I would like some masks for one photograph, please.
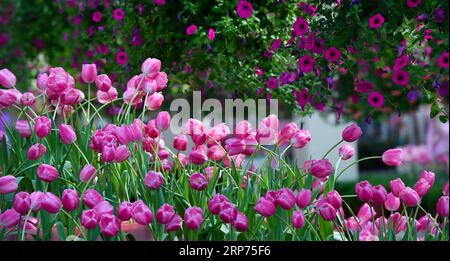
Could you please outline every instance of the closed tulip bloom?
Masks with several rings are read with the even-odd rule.
[[[303,189],[298,193],[296,202],[298,206],[298,207],[302,209],[310,205],[312,197],[312,191],[308,189]]]
[[[146,186],[150,189],[155,190],[159,189],[164,183],[164,179],[161,173],[160,172],[150,171],[149,171],[145,177],[144,182]]]
[[[171,118],[169,113],[166,111],[161,111],[163,112],[159,112],[156,118],[156,125],[158,129],[162,131],[167,130],[170,126],[170,122]]]
[[[220,207],[224,202],[228,202],[229,201],[227,197],[219,193],[218,193],[214,195],[214,196],[208,203],[208,210],[214,215],[218,215],[220,212]]]
[[[297,149],[299,149],[305,147],[311,140],[311,135],[309,131],[305,130],[299,130],[293,134],[291,138],[291,142],[293,147]]]
[[[21,97],[21,101],[22,105],[27,106],[31,106],[35,104],[36,99],[34,94],[30,92],[25,92]]]
[[[290,123],[289,123],[282,128],[278,134],[278,142],[280,145],[284,145],[288,143],[293,135],[298,131],[298,129],[297,125],[293,122],[292,122]]]
[[[355,150],[350,144],[344,144],[339,148],[338,153],[339,151],[339,155],[342,159],[343,160],[347,160],[353,157]]]
[[[41,74],[38,74],[36,81],[36,86],[41,90],[45,90],[46,86],[46,83],[48,78],[48,74],[44,73],[39,73]]]
[[[251,123],[245,120],[240,122],[236,125],[234,134],[236,138],[243,139],[248,135],[249,135],[252,130],[252,126]]]
[[[321,203],[318,207],[318,212],[321,217],[325,220],[327,221],[331,221],[335,219],[336,217],[336,210],[331,204],[324,202],[325,203]]]
[[[10,71],[8,69],[4,68],[5,69],[0,70],[0,85],[1,85],[7,89],[12,88],[16,85],[16,78],[14,74]]]
[[[401,179],[399,178],[395,179],[390,181],[390,188],[392,193],[397,197],[399,197],[400,192],[404,190],[405,189],[405,185]]]
[[[342,199],[340,195],[336,190],[331,190],[333,191],[328,192],[326,196],[326,201],[330,204],[336,209],[338,209],[342,207]]]
[[[118,208],[117,213],[118,216],[121,221],[127,221],[131,219],[132,215],[133,204],[127,201],[125,201],[121,203]]]
[[[176,136],[173,141],[173,146],[176,150],[180,151],[184,151],[186,150],[188,141],[186,136],[182,134],[180,134]]]
[[[75,142],[77,138],[74,130],[70,125],[62,124],[59,126],[59,130],[61,141],[65,144],[71,144]]]
[[[98,75],[95,80],[95,83],[99,91],[106,92],[107,92],[111,89],[112,85],[110,78],[105,74],[100,74],[102,75]]]
[[[361,224],[363,224],[369,221],[370,220],[372,220],[372,215],[375,216],[376,214],[375,210],[366,203],[364,203],[360,208],[357,214],[357,217]]]
[[[388,149],[390,150],[386,150],[382,155],[382,160],[386,165],[391,166],[399,166],[402,164],[403,158],[403,150],[401,149]]]
[[[359,199],[364,202],[368,202],[372,200],[373,195],[372,188],[371,184],[367,181],[361,181],[355,185],[355,191],[358,198]]]
[[[447,181],[444,185],[442,192],[444,196],[448,196],[449,194],[449,181]]]
[[[101,194],[94,189],[87,189],[83,195],[82,197],[83,201],[89,208],[93,208],[99,203],[104,200]]]
[[[372,186],[372,200],[374,204],[380,206],[384,204],[387,199],[387,192],[383,185]]]
[[[131,153],[128,148],[124,145],[121,145],[117,147],[114,154],[114,161],[120,163],[120,162],[124,162],[126,160],[130,157]]]
[[[429,191],[431,189],[431,185],[428,182],[428,181],[423,178],[420,178],[414,186],[414,188],[413,188],[417,193],[420,197],[424,197]]]
[[[187,228],[193,230],[198,230],[201,226],[203,222],[203,211],[201,208],[197,207],[191,207],[186,209],[184,216],[185,223]]]
[[[43,144],[37,143],[33,145],[28,149],[27,156],[29,160],[36,160],[43,156],[46,152],[46,148]]]
[[[434,185],[435,179],[435,173],[434,173],[430,171],[422,171],[420,174],[419,178],[421,179],[425,179],[429,184],[432,187]]]
[[[14,209],[13,208],[5,210],[3,213],[0,214],[0,227],[12,228],[13,227],[19,224],[20,219],[21,215]]]
[[[94,229],[97,224],[98,217],[93,209],[89,209],[91,210],[83,210],[80,218],[82,226],[87,229]]]
[[[109,202],[104,200],[95,205],[93,209],[99,218],[100,217],[103,215],[110,214],[112,215],[114,212],[114,208]]]
[[[120,144],[125,145],[131,142],[133,137],[132,136],[129,126],[128,126],[124,124],[119,127],[120,126],[114,126],[113,131],[114,135],[117,139]]]
[[[54,167],[50,165],[46,164],[42,164],[38,166],[37,170],[37,174],[41,180],[48,182],[52,182],[57,179],[59,174],[57,169]]]
[[[283,188],[279,190],[278,189],[277,196],[275,202],[277,205],[286,210],[289,210],[293,208],[296,202],[296,199],[294,194],[292,190],[288,188]]]
[[[414,190],[408,187],[406,187],[401,193],[400,191],[399,197],[406,206],[413,207],[417,206],[420,202],[420,197],[418,193]]]
[[[362,135],[363,134],[361,128],[357,125],[353,123],[346,127],[342,133],[342,139],[347,142],[353,142],[359,139]]]
[[[191,175],[189,179],[189,183],[192,189],[201,191],[205,189],[208,185],[208,180],[203,174],[199,173],[195,173]]]
[[[225,145],[226,143],[225,148],[228,152],[229,157],[230,156],[234,156],[240,154],[241,154],[245,151],[245,147],[246,145],[244,141],[240,139],[236,138],[231,138],[227,140],[226,139]]]
[[[31,131],[29,122],[25,120],[17,120],[16,123],[15,128],[19,133],[21,137],[27,138],[31,137],[32,133]]]
[[[387,195],[386,200],[384,204],[385,208],[390,211],[397,211],[400,206],[400,199],[393,194],[394,193],[390,193],[388,194]]]
[[[449,196],[441,196],[438,201],[437,203],[436,210],[439,216],[440,216],[443,218],[445,218],[449,216]]]
[[[176,213],[173,207],[170,205],[166,203],[165,202],[157,211],[156,216],[156,220],[161,224],[165,224],[169,223],[172,218],[176,215]]]
[[[208,159],[207,154],[200,150],[192,149],[189,154],[189,161],[194,164],[198,165],[202,165],[206,163]]]
[[[215,126],[208,131],[208,135],[206,143],[209,145],[207,146],[215,145],[219,142],[220,142],[227,137],[230,133],[230,129],[227,124],[223,123],[220,123]]]
[[[62,194],[62,200],[63,208],[69,212],[74,210],[78,207],[79,203],[79,199],[78,192],[74,189],[65,189]]]
[[[262,216],[265,217],[269,217],[275,214],[276,213],[276,209],[275,205],[272,201],[268,200],[265,198],[260,198],[255,207],[254,210]]]
[[[293,212],[292,217],[292,224],[294,228],[298,229],[303,227],[305,223],[305,218],[302,210],[297,210]]]
[[[236,208],[232,203],[228,202],[223,202],[225,203],[221,204],[220,209],[219,216],[221,220],[225,223],[231,223],[237,218],[238,212]]]
[[[155,77],[160,71],[161,67],[161,61],[155,58],[148,58],[142,63],[141,68],[141,70],[143,74],[151,78]]]
[[[43,138],[50,134],[51,128],[51,120],[48,118],[44,116],[40,116],[35,119],[35,122],[34,129],[37,136],[42,139]]]
[[[241,212],[238,212],[238,213],[235,220],[233,222],[233,227],[238,231],[244,232],[248,230],[248,219],[246,215]]]
[[[31,205],[31,201],[29,197],[30,196],[29,193],[23,191],[18,193],[14,196],[14,200],[13,205],[15,210],[22,215],[26,214],[29,210]]]
[[[96,79],[97,75],[97,71],[96,64],[83,64],[82,66],[82,70],[81,74],[82,80],[86,83],[94,83]]]
[[[30,194],[30,198],[31,204],[30,206],[33,212],[35,212],[39,211],[42,207],[42,203],[45,196],[45,193],[44,193],[40,191],[35,191]]]
[[[165,224],[165,231],[168,232],[174,232],[178,230],[182,227],[182,223],[183,221],[180,215],[175,215],[169,223]]]
[[[210,160],[214,161],[218,161],[224,158],[225,154],[225,151],[218,145],[213,145],[208,149],[207,156]]]
[[[139,224],[143,225],[147,225],[153,221],[153,214],[149,207],[143,202],[142,201],[138,201],[133,203],[132,216],[135,221]]]
[[[108,237],[113,237],[117,235],[120,229],[120,222],[118,218],[112,214],[105,214],[100,217],[99,224],[100,230],[102,234]]]
[[[320,160],[317,160],[312,162],[310,170],[311,174],[315,177],[320,178],[325,178],[329,176],[333,171],[334,170],[332,165],[329,161],[328,159],[324,159]]]
[[[0,109],[6,108],[14,104],[17,104],[18,102],[18,97],[20,100],[20,96],[19,93],[16,89],[6,90],[0,89]]]
[[[147,102],[146,107],[147,105],[148,110],[153,111],[157,110],[161,107],[163,100],[164,102],[164,97],[160,92],[156,92],[147,97]]]
[[[86,164],[86,166],[85,164],[80,172],[80,180],[86,183],[93,178],[96,174],[96,168],[89,164]]]
[[[59,197],[50,192],[46,192],[44,198],[43,196],[42,204],[42,208],[49,213],[53,214],[58,213],[61,208],[62,204],[62,203]]]
[[[16,183],[16,179],[14,176],[10,175],[5,175],[7,176],[0,176],[0,194],[8,194],[14,192],[18,189],[18,184]]]

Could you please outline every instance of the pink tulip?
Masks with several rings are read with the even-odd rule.
[[[135,221],[139,224],[143,225],[147,225],[153,221],[153,214],[148,206],[142,201],[137,201],[133,203],[132,216]]]
[[[96,81],[97,75],[97,71],[96,64],[83,64],[82,67],[81,77],[84,82],[87,83],[93,83]],[[105,91],[107,91],[106,89]]]
[[[186,225],[187,228],[191,230],[198,230],[201,226],[203,222],[203,211],[201,208],[197,207],[190,207],[185,210],[184,218]]]
[[[434,185],[435,179],[435,173],[428,171],[422,171],[420,174],[419,180],[420,179],[424,179],[428,182],[431,187]]]
[[[236,138],[243,139],[248,135],[249,135],[252,130],[252,126],[250,122],[244,120],[240,122],[236,125],[234,134]]]
[[[224,158],[225,156],[225,151],[218,145],[213,145],[208,149],[207,156],[210,160],[214,161],[218,161]]]
[[[15,129],[19,132],[20,136],[24,137],[25,138],[31,137],[32,133],[31,131],[30,124],[28,121],[24,120],[17,120],[16,122]]]
[[[444,218],[448,217],[449,213],[449,196],[441,196],[438,201],[436,206],[436,210],[439,216],[440,216],[443,218]]]
[[[335,219],[336,217],[336,209],[330,204],[326,202],[322,202],[321,204],[318,204],[318,213],[323,219],[327,221],[331,221]]]
[[[244,232],[248,230],[248,219],[246,215],[241,212],[238,212],[238,213],[235,220],[233,222],[233,227],[238,231]]]
[[[255,136],[253,135],[248,135],[247,137],[243,139],[243,141],[245,144],[245,148],[242,154],[249,156],[251,156],[254,152],[258,143]]]
[[[370,220],[372,220],[372,215],[375,216],[376,214],[375,210],[366,203],[364,203],[360,208],[357,214],[357,217],[360,222],[360,224],[364,224]]]
[[[275,214],[276,213],[276,209],[275,205],[272,201],[265,199],[267,198],[261,197],[263,198],[260,198],[255,207],[254,210],[262,216],[265,217],[269,217]]]
[[[34,94],[30,92],[25,92],[21,97],[21,101],[22,105],[27,106],[31,106],[35,104],[36,98]]]
[[[121,145],[117,147],[114,154],[114,161],[119,163],[124,161],[128,159],[130,157],[131,153],[128,148],[125,145]]]
[[[44,193],[40,191],[35,191],[30,194],[30,198],[31,204],[30,206],[33,212],[37,212],[38,211],[42,208],[42,204],[43,200],[45,197],[45,193]]]
[[[93,209],[98,217],[109,214],[112,215],[114,214],[114,207],[107,201],[103,200],[94,206]]]
[[[220,209],[219,216],[221,220],[225,223],[233,223],[233,221],[237,218],[238,212],[235,206],[231,203],[227,201],[220,205]]]
[[[311,135],[309,131],[307,130],[299,130],[293,134],[291,138],[291,142],[293,147],[297,149],[299,149],[305,147],[311,140]]]
[[[165,202],[157,211],[156,216],[156,220],[161,224],[165,224],[169,223],[172,218],[176,215],[176,213],[173,207],[170,205],[166,203]]]
[[[189,183],[192,189],[201,191],[205,189],[208,185],[208,180],[203,174],[199,173],[195,173],[191,175],[189,179]]]
[[[173,232],[179,230],[182,226],[182,222],[183,222],[182,218],[178,215],[175,215],[169,223],[165,224],[165,231],[168,232]]]
[[[186,150],[188,141],[186,136],[182,134],[180,134],[176,136],[173,141],[173,146],[176,150],[180,151],[184,151]]]
[[[407,227],[407,219],[405,216],[401,216],[401,214],[397,212],[392,215],[391,215],[389,219],[389,223],[393,225],[392,226],[395,232],[397,233],[402,231],[406,231]]]
[[[15,209],[11,208],[6,210],[2,213],[0,215],[0,227],[12,228],[13,227],[19,224],[20,218],[21,217],[20,215]]]
[[[80,218],[82,226],[87,229],[94,229],[97,224],[98,217],[93,209],[89,209],[91,210],[83,210]]]
[[[342,159],[343,160],[347,160],[353,157],[355,150],[350,144],[343,144],[339,149],[339,155]]]
[[[39,73],[37,77],[36,84],[38,88],[38,89],[43,90],[45,90],[46,86],[47,78],[48,80],[48,75],[45,73]]]
[[[69,212],[74,210],[77,208],[78,208],[79,203],[79,199],[78,192],[74,189],[65,189],[63,192],[62,196],[62,200],[63,208]]]
[[[414,186],[414,189],[420,197],[424,197],[429,191],[431,188],[431,186],[428,182],[428,181],[423,178],[420,178]]]
[[[105,214],[100,217],[99,224],[100,230],[102,234],[108,237],[113,237],[117,235],[120,229],[120,222],[118,218],[112,214]]]
[[[6,108],[16,103],[17,103],[18,94],[19,93],[12,91],[16,89],[7,90],[4,90],[0,89],[0,109]]]
[[[402,164],[403,156],[403,150],[401,149],[388,149],[390,150],[386,150],[382,155],[382,160],[386,165],[391,166],[399,166]]]
[[[96,96],[97,96],[97,100],[102,104],[106,104],[115,101],[118,97],[118,93],[116,88],[112,87],[110,87],[110,89],[106,92],[105,92],[98,90]]]
[[[153,111],[157,110],[161,107],[163,100],[164,102],[164,97],[160,92],[156,92],[147,97],[147,102],[146,107],[147,105],[148,110]]]
[[[80,172],[80,180],[86,183],[88,183],[94,176],[95,178],[96,173],[96,169],[91,165],[90,164],[85,164]]]
[[[228,152],[229,157],[230,156],[234,156],[240,154],[241,154],[244,152],[245,148],[246,145],[244,141],[237,138],[229,138],[231,139],[227,139],[225,143],[225,148]]]
[[[0,194],[8,194],[14,192],[18,189],[18,184],[16,183],[16,179],[14,176],[10,175],[5,175],[7,176],[0,176]]]
[[[359,139],[362,135],[363,134],[361,128],[357,125],[353,123],[346,127],[342,133],[342,139],[347,142],[353,142]]]
[[[292,224],[294,228],[298,229],[303,227],[305,223],[305,218],[302,210],[297,210],[293,212],[292,217]]]
[[[46,192],[45,195],[42,200],[42,208],[49,213],[53,214],[58,213],[61,208],[62,204],[61,200],[57,196],[50,192]]]
[[[32,145],[29,149],[27,153],[27,156],[29,160],[36,160],[45,155],[46,151],[46,147],[43,145],[39,143],[35,143],[37,144]]]
[[[340,195],[336,190],[331,190],[333,191],[328,192],[326,196],[326,201],[330,204],[336,209],[340,209],[342,206],[342,199]]]
[[[12,88],[16,85],[16,78],[14,74],[10,71],[8,69],[4,68],[5,69],[0,70],[0,85],[1,85],[7,89]]]
[[[387,192],[383,185],[372,186],[372,200],[375,205],[380,206],[384,204],[387,199]]]
[[[444,186],[442,192],[444,196],[448,196],[449,194],[449,181],[447,181]]]
[[[372,188],[371,184],[367,181],[361,181],[355,185],[355,191],[358,199],[359,199],[364,202],[368,202],[372,200],[373,194]]]
[[[214,215],[218,215],[220,212],[220,206],[224,203],[229,201],[227,197],[219,193],[216,193],[213,198],[209,201],[208,206],[208,210]]]
[[[50,134],[52,124],[50,119],[44,116],[40,116],[35,119],[35,122],[34,129],[37,136],[42,139],[43,138]]]
[[[14,200],[13,205],[15,210],[22,215],[26,214],[29,210],[31,205],[31,202],[29,193],[23,191],[18,193],[14,196]]]
[[[59,126],[59,130],[61,141],[65,144],[71,144],[75,142],[77,138],[74,130],[70,125],[62,124]]]
[[[401,179],[399,178],[395,179],[390,181],[390,187],[393,194],[397,197],[399,197],[399,194],[405,189],[405,185]]]
[[[306,207],[311,203],[312,195],[312,191],[307,189],[302,189],[298,194],[296,204],[297,202],[298,207],[302,209]]]
[[[387,195],[386,200],[384,204],[385,208],[390,211],[397,211],[400,206],[400,199],[393,194],[394,193],[390,193],[388,194]]]
[[[155,190],[159,189],[164,183],[164,179],[161,173],[160,172],[150,171],[149,171],[145,177],[144,182],[146,186],[150,189]]]
[[[110,79],[106,74],[102,74],[95,77],[95,83],[99,91],[104,92],[108,92],[112,86],[112,84]]]
[[[334,170],[332,165],[329,161],[328,159],[323,159],[321,160],[317,160],[312,163],[310,170],[311,174],[315,177],[320,178],[324,178],[330,176],[333,171]]]
[[[224,139],[230,134],[230,130],[228,126],[224,123],[220,123],[212,128],[208,131],[208,136],[206,142],[209,145],[207,146],[216,145]]]
[[[279,190],[278,190],[275,202],[276,204],[277,205],[286,210],[289,210],[293,208],[296,202],[296,199],[294,194],[291,189],[287,188],[283,188]]]
[[[161,67],[161,61],[155,58],[148,58],[142,63],[141,68],[141,70],[143,74],[151,78],[157,76],[160,71]]]
[[[202,165],[206,163],[208,159],[207,155],[203,151],[195,149],[192,149],[189,154],[189,161],[194,164],[198,165]]]
[[[258,126],[257,135],[259,143],[263,144],[264,145],[269,145],[274,143],[277,139],[278,132],[279,126],[279,122],[278,117],[272,114],[262,120]]]
[[[48,182],[52,182],[57,179],[59,174],[57,169],[54,167],[50,165],[44,164],[40,164],[37,169],[37,174],[41,180]]]
[[[166,73],[164,72],[159,72],[157,76],[155,78],[156,83],[157,87],[156,91],[161,91],[167,87],[168,78]]]
[[[118,126],[114,126],[113,131],[114,136],[116,137],[119,143],[125,145],[131,142],[133,138],[129,126],[128,126],[124,124],[119,127]]]
[[[127,221],[131,219],[132,215],[133,204],[127,201],[125,201],[121,203],[117,211],[118,216],[121,221]]]
[[[293,122],[289,123],[282,128],[278,134],[278,142],[280,145],[284,145],[288,143],[291,139],[291,138],[298,130],[298,129],[297,125]]]
[[[161,111],[163,112],[159,112],[156,118],[156,125],[158,129],[162,131],[167,130],[170,126],[170,122],[171,118],[169,113],[166,111]]]
[[[414,190],[408,187],[406,187],[401,193],[400,191],[399,197],[406,206],[413,207],[417,206],[420,202],[420,197],[418,193]]]
[[[83,195],[82,197],[83,201],[89,208],[93,208],[99,203],[104,200],[101,194],[94,189],[87,189]]]

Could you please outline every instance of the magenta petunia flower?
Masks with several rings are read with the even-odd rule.
[[[411,8],[415,8],[419,6],[422,2],[422,0],[407,0],[406,2],[407,6]]]
[[[279,39],[273,41],[271,45],[271,50],[274,51],[280,48],[282,43],[282,39],[281,38],[277,38]]]
[[[293,26],[294,31],[297,36],[299,36],[303,35],[307,33],[309,29],[309,25],[307,21],[302,17],[297,17],[297,19]]]
[[[376,91],[373,91],[368,97],[368,101],[369,105],[375,108],[379,108],[383,106],[384,104],[384,96],[380,93]]]
[[[97,52],[101,54],[105,55],[109,53],[109,47],[105,44],[100,44],[97,48]]]
[[[115,20],[122,20],[125,14],[125,12],[120,8],[118,8],[113,11],[113,16]]]
[[[335,47],[329,47],[325,52],[325,59],[326,59],[330,62],[334,62],[338,60],[341,57],[342,53],[340,50]]]
[[[410,61],[410,59],[408,55],[404,55],[400,57],[398,57],[395,61],[395,65],[394,63],[393,70],[396,71],[400,70],[402,69],[408,65]]]
[[[92,16],[92,20],[97,23],[101,21],[102,17],[102,13],[99,11],[95,11],[97,12],[94,12]]]
[[[409,83],[410,77],[408,72],[403,70],[398,70],[400,71],[395,71],[392,78],[393,82],[398,85],[403,86],[407,85]]]
[[[116,55],[116,62],[121,65],[123,66],[126,65],[128,61],[128,57],[125,51],[119,51]]]
[[[158,5],[165,5],[166,4],[166,0],[153,0],[154,3]]]
[[[237,10],[237,13],[241,18],[246,19],[252,16],[253,12],[253,9],[252,4],[246,1],[242,0],[238,2],[236,10]]]
[[[438,58],[438,65],[443,68],[447,68],[448,70],[449,66],[449,52],[445,52],[441,54]]]
[[[355,91],[361,93],[367,93],[371,91],[374,87],[375,86],[371,83],[367,81],[363,81],[358,83],[355,88]]]
[[[373,29],[374,29],[378,28],[382,26],[385,20],[383,16],[381,14],[377,13],[377,14],[371,17],[370,16],[369,23],[369,27]]]
[[[215,39],[215,32],[213,28],[209,28],[208,33],[208,38],[211,42],[212,41]]]
[[[186,33],[188,35],[192,35],[197,32],[198,29],[196,25],[194,24],[190,25],[188,28],[187,26]]]
[[[267,82],[267,86],[272,89],[276,89],[278,86],[278,81],[276,77],[272,77],[270,78],[269,78]]]
[[[298,103],[302,110],[303,112],[304,110],[306,105],[308,104],[309,100],[309,92],[307,88],[303,88],[299,93],[297,90],[294,90],[294,95]]]
[[[314,67],[315,61],[313,57],[309,55],[305,55],[299,59],[299,67],[304,73],[308,73],[312,71]]]

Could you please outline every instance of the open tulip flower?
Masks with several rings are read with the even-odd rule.
[[[362,129],[356,124],[349,125],[339,136],[340,142],[331,145],[324,157],[311,159],[298,166],[287,161],[285,154],[287,150],[301,150],[314,139],[314,134],[293,122],[282,124],[274,114],[264,118],[259,126],[253,126],[247,121],[237,122],[236,126],[229,126],[223,122],[211,127],[196,119],[189,119],[181,132],[170,136],[171,116],[168,111],[158,111],[164,100],[167,76],[161,69],[161,60],[149,58],[142,63],[141,73],[130,79],[122,96],[118,95],[112,75],[98,74],[96,64],[84,64],[81,73],[81,83],[59,66],[37,77],[38,95],[25,97],[22,102],[9,102],[9,96],[2,95],[2,110],[20,110],[12,124],[5,124],[0,144],[0,238],[51,240],[53,231],[57,228],[59,241],[73,235],[84,240],[127,240],[130,224],[138,225],[155,240],[336,240],[346,241],[361,240],[448,240],[448,186],[436,203],[436,213],[424,213],[421,203],[437,183],[433,172],[423,171],[415,185],[407,187],[400,178],[392,180],[388,187],[363,181],[357,183],[352,195],[342,195],[334,185],[342,173],[359,161],[374,160],[380,165],[397,166],[402,164],[402,149],[392,148],[380,155],[363,158],[341,170],[338,161],[351,159],[355,150],[350,144],[364,135]],[[4,69],[1,73],[3,86],[15,91],[16,78],[11,71]],[[120,112],[105,117],[107,106],[121,105]],[[360,201],[360,209],[351,210],[346,201],[350,198]],[[253,160],[256,155],[265,156],[265,163],[257,167]],[[238,9],[239,16],[251,19],[252,14]],[[331,152],[340,158],[336,163],[328,156]],[[40,104],[41,109],[36,109],[35,104]],[[32,232],[36,227],[40,233]]]

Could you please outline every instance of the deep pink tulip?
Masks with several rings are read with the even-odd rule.
[[[291,142],[293,147],[297,149],[299,149],[305,147],[311,140],[311,135],[309,131],[307,130],[297,130],[291,137]]]
[[[188,141],[186,136],[182,134],[180,134],[176,136],[173,141],[173,146],[176,150],[180,151],[184,151],[186,150]]]
[[[224,203],[229,201],[227,197],[219,193],[217,193],[211,199],[208,204],[208,210],[214,215],[218,215],[220,212],[220,206]]]
[[[15,128],[19,133],[21,137],[27,138],[31,137],[32,133],[31,131],[30,124],[27,120],[17,120],[16,123]]]
[[[146,107],[147,105],[148,110],[153,111],[158,110],[161,106],[164,100],[164,96],[159,92],[155,92],[147,98],[147,102]]]
[[[77,207],[78,209],[79,201],[79,197],[78,192],[74,189],[65,189],[62,194],[62,200],[63,208],[69,212],[75,210]]]
[[[364,202],[368,202],[372,200],[373,195],[372,188],[371,184],[367,181],[361,181],[355,185],[355,191],[358,198],[359,199]]]
[[[397,197],[399,197],[399,194],[405,189],[405,185],[401,179],[399,178],[395,179],[390,181],[390,188],[392,193]]]
[[[222,147],[218,145],[214,145],[209,148],[208,147],[207,156],[208,158],[213,161],[218,161],[224,158],[226,153],[225,152],[222,148]]]
[[[169,223],[165,224],[165,231],[168,232],[174,232],[178,230],[182,227],[182,223],[183,221],[180,215],[175,215]]]
[[[14,176],[10,175],[5,175],[7,176],[0,176],[0,194],[8,194],[14,192],[18,189],[18,185]]]
[[[294,194],[292,190],[288,188],[283,188],[279,190],[278,190],[276,199],[275,201],[276,205],[277,205],[286,210],[289,210],[293,208],[296,202],[296,199]]]
[[[189,179],[189,183],[192,189],[201,191],[205,189],[208,185],[208,180],[203,174],[199,173],[195,173],[191,175]]]
[[[49,213],[56,214],[54,213],[58,213],[61,208],[62,204],[62,203],[59,197],[50,192],[46,192],[44,198],[43,196],[42,204],[42,208]]]
[[[342,133],[342,139],[347,142],[353,142],[359,139],[362,135],[363,134],[361,128],[357,125],[353,123],[346,127]]]
[[[45,193],[44,193],[40,191],[35,191],[30,194],[31,206],[32,211],[35,212],[39,211],[42,207],[42,203],[44,198],[45,198]]]
[[[153,221],[153,214],[149,207],[142,201],[137,201],[133,203],[132,216],[135,221],[139,224],[143,225],[147,225]]]
[[[42,139],[43,138],[50,134],[52,124],[50,119],[44,116],[40,116],[35,119],[35,122],[34,129],[37,136]]]
[[[414,186],[414,188],[413,188],[417,193],[420,197],[424,197],[429,191],[431,188],[431,186],[426,179],[422,178],[420,178]]]
[[[77,138],[74,130],[70,125],[62,124],[59,126],[59,130],[61,141],[65,144],[71,144],[75,142]]]
[[[331,190],[333,191],[328,192],[326,196],[326,201],[330,204],[336,209],[340,209],[342,206],[342,199],[340,195],[336,190]]]
[[[162,131],[167,130],[170,126],[171,117],[169,113],[166,111],[161,111],[163,112],[159,112],[156,118],[156,125],[158,129]]]
[[[155,190],[159,189],[164,183],[164,179],[161,173],[160,172],[150,171],[149,171],[145,177],[144,182],[146,186],[150,189]]]
[[[298,130],[298,126],[293,122],[286,124],[280,131],[278,134],[278,142],[280,145],[284,145],[290,142],[291,138]]]
[[[397,211],[400,206],[400,199],[393,194],[394,193],[390,193],[388,194],[387,195],[386,200],[384,204],[385,208],[390,211]]]
[[[190,207],[185,210],[184,218],[185,222],[187,228],[191,230],[198,230],[201,226],[203,222],[203,211],[201,208],[197,207]]]
[[[105,74],[100,74],[102,75],[98,75],[95,80],[95,83],[99,91],[107,93],[105,92],[107,92],[111,89],[112,85],[110,78]]]
[[[438,201],[436,206],[436,210],[439,216],[443,218],[445,218],[449,216],[449,196],[441,196]]]
[[[133,204],[127,201],[125,201],[121,203],[117,211],[118,216],[121,221],[127,221],[131,219],[132,215]]]
[[[142,63],[141,68],[141,70],[143,74],[151,78],[155,77],[160,71],[161,67],[161,61],[155,58],[148,58]]]
[[[83,201],[89,208],[93,208],[99,203],[104,200],[101,194],[94,189],[87,189],[83,195],[82,197]]]
[[[364,224],[370,220],[372,220],[372,215],[376,215],[374,208],[370,207],[369,204],[365,203],[360,207],[360,208],[357,214],[357,217],[361,224]]]
[[[83,64],[82,66],[82,70],[81,74],[82,80],[86,83],[94,83],[97,77],[97,69],[96,64]]]
[[[36,80],[36,84],[38,88],[38,89],[43,90],[45,90],[46,86],[46,83],[48,78],[48,74],[44,73],[40,73],[40,75],[39,73]]]
[[[204,152],[200,150],[196,149],[192,149],[189,154],[189,161],[194,164],[198,165],[202,165],[206,163],[208,159],[207,154]]]
[[[83,210],[80,218],[82,226],[87,229],[94,229],[97,224],[98,217],[93,209],[89,209],[91,210]]]
[[[442,192],[444,196],[449,196],[449,181],[447,181],[444,186]]]
[[[372,187],[372,200],[375,205],[380,206],[384,204],[387,199],[387,192],[383,185],[377,185]]]
[[[133,138],[130,128],[126,125],[124,124],[119,127],[120,126],[114,126],[113,131],[114,136],[115,136],[120,144],[125,145],[131,142]]]
[[[419,194],[414,190],[408,187],[406,187],[401,193],[400,191],[399,197],[406,206],[413,207],[417,206],[420,202],[421,199],[420,198]]]
[[[57,179],[59,174],[57,169],[54,167],[50,165],[46,164],[42,164],[38,166],[37,170],[37,174],[41,180],[48,182],[52,182]]]
[[[20,219],[21,215],[13,208],[5,210],[3,213],[0,214],[0,227],[12,228],[13,227],[19,224]]]
[[[231,223],[237,218],[238,212],[235,206],[231,203],[227,201],[228,202],[225,202],[220,205],[220,209],[219,216],[221,220],[225,223]]]
[[[251,123],[245,120],[240,122],[236,125],[234,133],[235,137],[240,138],[238,139],[243,139],[248,135],[250,134],[252,130],[252,126]]]
[[[94,176],[95,178],[96,172],[96,168],[89,164],[86,164],[86,166],[85,164],[80,172],[80,180],[86,183],[90,181]]]
[[[126,146],[127,145],[121,145],[117,147],[114,153],[114,161],[120,163],[120,162],[124,162],[126,160],[130,157],[131,153],[129,150]]]
[[[292,224],[294,228],[298,229],[303,227],[305,223],[305,218],[302,210],[297,210],[293,212],[292,217]]]
[[[112,214],[105,214],[100,217],[99,224],[100,230],[102,234],[108,237],[113,237],[117,235],[120,229],[120,222],[118,218]]]
[[[328,177],[332,173],[334,169],[332,165],[329,161],[328,159],[324,159],[320,160],[317,160],[312,163],[310,170],[311,174],[315,177],[320,178],[324,178]]]
[[[407,227],[407,218],[399,213],[397,212],[396,212],[390,216],[389,219],[388,223],[393,225],[392,226],[395,232],[397,233],[402,231],[406,231]]]
[[[16,89],[6,90],[0,89],[0,109],[6,108],[14,104],[17,104],[18,102],[18,97],[20,100],[20,96],[19,93]]]
[[[241,154],[245,151],[245,147],[246,145],[244,141],[240,139],[236,138],[229,138],[231,139],[227,139],[225,143],[225,148],[228,152],[229,157],[230,156],[234,156],[240,154]]]
[[[5,69],[0,70],[0,85],[1,85],[7,89],[12,88],[16,85],[16,78],[14,74],[10,71],[8,69],[4,68]]]
[[[327,221],[331,221],[335,219],[336,217],[336,209],[330,204],[326,202],[324,202],[318,205],[318,212],[321,217],[325,220]]]
[[[227,137],[230,133],[230,128],[224,123],[220,123],[215,126],[208,131],[208,136],[206,142],[209,145],[207,146],[216,145],[220,142]]]
[[[21,101],[22,105],[27,106],[31,106],[35,104],[36,98],[34,94],[30,92],[25,92],[21,97]]]
[[[388,149],[390,150],[386,150],[382,155],[382,160],[386,165],[391,166],[399,166],[402,164],[403,158],[403,150],[401,149]]]
[[[260,198],[255,207],[254,210],[264,217],[269,217],[275,214],[276,213],[276,209],[275,204],[271,201],[263,197],[264,198]]]
[[[344,144],[339,148],[338,153],[339,151],[339,155],[342,159],[343,160],[347,160],[353,157],[354,153],[355,153],[355,149],[349,144]]]
[[[279,128],[279,122],[278,117],[272,114],[261,120],[258,127],[257,134],[258,140],[261,144],[266,145],[272,144],[277,140],[277,136]]]
[[[435,179],[435,173],[434,173],[430,171],[422,171],[420,174],[420,179],[424,179],[428,182],[431,187],[434,185]]]
[[[107,201],[103,200],[94,206],[93,209],[98,217],[101,217],[102,215],[111,214],[111,216],[114,212],[114,207]]]
[[[246,215],[241,212],[238,212],[238,213],[235,220],[233,222],[233,227],[238,231],[239,231],[243,232],[248,230],[248,219]]]
[[[46,148],[43,144],[37,143],[33,145],[28,149],[27,156],[29,160],[36,160],[43,156],[46,152]]]
[[[298,207],[302,209],[306,207],[311,203],[312,195],[312,191],[307,189],[303,189],[298,193],[296,202],[298,206]]]
[[[14,196],[14,200],[13,205],[15,210],[22,215],[26,214],[29,210],[31,205],[31,201],[29,193],[23,191],[18,193]]]
[[[156,220],[161,224],[165,224],[169,223],[172,218],[176,215],[176,213],[173,207],[173,206],[170,205],[166,203],[164,203],[157,211],[156,216]]]

